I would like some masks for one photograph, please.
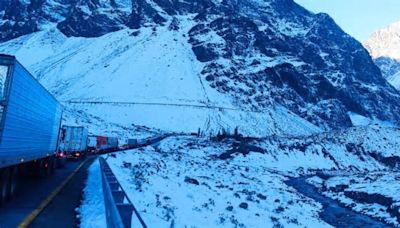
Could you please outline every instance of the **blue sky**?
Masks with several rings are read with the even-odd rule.
[[[294,1],[311,11],[316,13],[321,12],[328,13],[344,31],[351,35],[360,41],[363,42],[375,31],[397,21],[400,21],[400,0],[296,0]]]

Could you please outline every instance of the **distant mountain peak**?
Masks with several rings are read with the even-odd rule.
[[[400,21],[388,26],[373,33],[370,37],[365,43],[365,46],[369,51],[374,59],[381,57],[386,57],[394,59],[400,61]]]
[[[394,86],[398,89],[400,89],[400,21],[392,24],[373,33],[370,38],[366,41],[364,45],[367,49],[375,62],[380,68],[384,77]]]

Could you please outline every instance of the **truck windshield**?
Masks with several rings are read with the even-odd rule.
[[[9,66],[8,68],[8,66],[0,65],[0,100],[3,100],[4,98],[5,85],[8,71]]]

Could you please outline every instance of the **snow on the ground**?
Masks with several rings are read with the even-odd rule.
[[[400,156],[399,148],[400,130],[396,128],[390,128],[378,126],[372,126],[370,127],[356,127],[338,131],[323,133],[308,137],[269,137],[262,141],[257,143],[258,147],[264,148],[268,152],[264,155],[269,157],[265,162],[270,164],[272,168],[282,171],[286,171],[295,174],[299,174],[299,170],[313,169],[320,170],[325,169],[348,170],[374,170],[385,169],[385,165],[371,156],[382,157]]]
[[[400,227],[400,186],[399,182],[400,178],[400,173],[394,172],[368,172],[366,173],[359,173],[335,176],[331,177],[326,180],[317,177],[309,178],[308,182],[319,188],[324,195],[333,199],[337,200],[353,210],[382,220],[397,227]],[[319,181],[315,181],[315,179],[319,179]]]
[[[352,122],[353,126],[362,126],[377,125],[387,127],[396,127],[396,124],[387,121],[383,121],[376,119],[371,119],[367,117],[357,114],[358,113],[349,112],[348,114]]]
[[[395,128],[363,127],[305,137],[270,137],[258,140],[244,140],[240,142],[230,139],[220,142],[204,138],[188,137],[171,137],[156,145],[118,153],[115,158],[107,155],[107,161],[146,222],[152,227],[163,227],[174,225],[178,227],[189,226],[219,226],[270,227],[275,225],[317,227],[328,226],[317,217],[322,206],[318,203],[300,195],[293,189],[284,183],[288,176],[296,176],[313,173],[317,170],[327,170],[384,171],[390,169],[383,163],[373,158],[371,154],[386,156],[399,156],[398,146],[400,131]],[[311,182],[322,186],[322,181],[316,178]]]
[[[360,191],[365,192],[370,194],[377,193],[381,194],[388,197],[392,198],[396,201],[400,202],[400,182],[397,181],[400,180],[400,173],[396,173],[392,172],[391,173],[383,172],[376,172],[372,173],[364,174],[360,174],[349,176],[339,176],[333,177],[327,180],[325,184],[328,188],[333,187],[340,184],[344,184],[349,185],[348,190],[353,191]]]
[[[258,227],[287,226],[324,227],[329,225],[320,220],[318,214],[322,208],[321,204],[299,194],[284,182],[288,177],[314,173],[317,170],[340,170],[332,173],[361,172],[383,173],[383,175],[369,175],[373,181],[357,177],[345,176],[338,179],[332,179],[327,182],[317,176],[307,180],[321,189],[328,189],[346,181],[352,191],[362,191],[370,194],[377,193],[392,198],[397,202],[400,198],[398,194],[397,176],[386,175],[390,167],[372,157],[372,153],[383,158],[399,156],[398,143],[400,136],[400,129],[373,126],[353,128],[341,131],[301,137],[272,137],[256,140],[241,140],[240,142],[230,139],[219,141],[189,136],[176,136],[170,137],[155,145],[117,153],[113,156],[103,155],[130,198],[149,227],[187,226],[192,227],[214,226],[231,227]],[[357,204],[352,199],[343,197],[343,193],[332,194],[324,193],[328,196],[338,200],[347,205],[352,205],[355,211],[380,218],[393,224],[397,224],[386,208],[378,204]],[[89,181],[86,189],[92,188],[97,184]],[[90,171],[90,176],[98,175]],[[100,182],[100,176],[96,176]]]
[[[76,209],[79,214],[81,228],[99,228],[106,227],[106,215],[102,187],[101,173],[99,161],[96,159],[94,163],[90,167],[88,170],[88,176],[87,180],[86,185],[83,191],[83,201],[80,207]]]
[[[215,134],[223,129],[229,132],[233,132],[236,127],[241,133],[248,136],[259,137],[278,134],[283,135],[308,135],[320,132],[319,128],[302,119],[281,106],[278,106],[270,110],[265,110],[265,112],[256,112],[216,107],[175,105],[173,104],[83,104],[73,104],[74,109],[105,119],[109,122],[116,123],[122,126],[128,126],[135,122],[135,125],[148,126],[172,132],[183,132],[188,133],[201,131],[206,134]]]
[[[368,118],[364,116],[360,115],[356,113],[349,113],[349,116],[351,120],[353,125],[356,126],[367,126],[371,124],[371,119]]]
[[[110,166],[149,227],[167,227],[171,226],[180,227],[246,227],[299,226],[315,226],[322,227],[329,226],[318,218],[318,211],[322,208],[319,204],[298,194],[293,190],[287,187],[284,182],[286,177],[268,169],[261,157],[253,162],[240,155],[232,160],[227,160],[216,158],[231,148],[229,143],[212,143],[207,140],[190,137],[176,137],[165,140],[155,147],[148,147],[116,154],[116,158],[105,156]]]

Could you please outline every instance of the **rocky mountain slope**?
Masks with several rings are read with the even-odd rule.
[[[398,89],[400,89],[400,22],[396,22],[385,28],[377,31],[365,42],[365,46],[368,50],[373,58],[375,62],[380,68],[384,77],[394,86]]]
[[[291,0],[270,0],[266,1],[248,0],[195,0],[191,1],[163,0],[68,0],[18,1],[3,1],[0,7],[1,52],[15,54],[37,75],[39,80],[68,105],[125,125],[136,123],[169,130],[190,131],[196,130],[213,131],[223,128],[233,128],[239,126],[246,134],[261,135],[284,133],[311,133],[320,131],[314,125],[324,129],[351,127],[349,112],[396,123],[400,122],[400,95],[383,77],[362,45],[342,31],[327,14],[311,14]]]

